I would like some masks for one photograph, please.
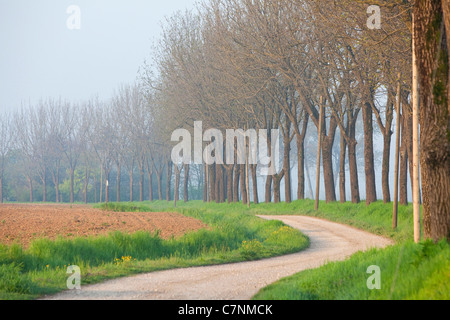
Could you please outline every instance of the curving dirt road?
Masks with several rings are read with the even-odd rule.
[[[262,288],[280,279],[307,269],[317,268],[328,262],[343,260],[359,251],[377,247],[385,247],[393,244],[391,240],[346,226],[315,218],[299,216],[263,216],[259,218],[279,220],[292,227],[299,229],[310,238],[311,245],[308,249],[295,254],[264,260],[223,265],[171,270],[139,275],[110,281],[96,285],[84,286],[78,291],[67,291],[54,296],[45,297],[50,300],[176,300],[248,300]]]

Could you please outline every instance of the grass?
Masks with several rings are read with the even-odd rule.
[[[253,209],[260,214],[273,214],[284,215],[297,214],[317,217],[345,224],[395,240],[395,244],[385,249],[376,249],[365,252],[359,252],[345,261],[329,263],[317,269],[304,271],[291,277],[286,278],[261,290],[253,299],[258,300],[439,300],[450,300],[450,245],[445,239],[437,244],[429,241],[425,241],[418,244],[413,243],[413,211],[412,206],[400,206],[398,216],[398,227],[394,230],[392,226],[392,204],[374,203],[367,207],[365,203],[358,204],[344,203],[320,203],[319,211],[314,211],[314,201],[305,200],[282,205],[265,204]],[[380,267],[381,290],[368,290],[367,281],[371,275],[367,273],[367,268],[373,265]]]
[[[107,206],[109,211],[146,212],[177,212],[199,219],[212,228],[188,234],[178,239],[161,240],[157,234],[140,233],[132,234],[113,233],[106,237],[70,240],[60,239],[56,241],[37,240],[27,251],[16,245],[0,248],[0,299],[31,299],[43,294],[54,293],[66,288],[66,266],[74,263],[82,268],[82,284],[95,283],[103,280],[137,273],[184,267],[217,264],[258,259],[298,251],[308,246],[308,240],[302,234],[275,221],[262,221],[253,215],[307,215],[345,224],[395,240],[395,245],[386,248],[360,252],[342,262],[329,263],[318,269],[308,270],[282,280],[263,289],[253,299],[258,300],[402,300],[419,299],[448,300],[450,296],[450,245],[446,240],[436,244],[431,242],[413,243],[412,206],[399,207],[398,229],[392,230],[392,205],[376,202],[369,206],[363,204],[320,203],[320,210],[315,212],[313,201],[305,200],[289,203],[251,205],[249,209],[241,204],[207,204],[197,201],[177,203],[177,208],[173,208],[173,203],[162,201],[138,203],[111,203]],[[371,290],[367,289],[368,267],[373,265],[380,266],[381,290]],[[96,206],[105,209],[105,204]]]
[[[363,253],[357,253],[346,261],[330,263],[318,269],[308,270],[284,279],[261,290],[253,299],[258,300],[417,300],[450,300],[450,246],[445,240],[437,244],[425,242],[418,245],[410,241],[381,250],[373,250]],[[380,269],[380,289],[369,290],[367,284],[368,279],[372,275],[367,273],[368,267],[376,264]]]
[[[68,265],[80,266],[82,285],[95,283],[108,279],[140,273],[176,268],[227,263],[259,259],[300,251],[309,245],[308,239],[300,232],[286,226],[278,221],[266,221],[259,219],[242,209],[241,205],[219,207],[215,204],[204,205],[197,203],[186,204],[181,208],[174,209],[172,204],[165,202],[155,203],[125,203],[108,205],[108,210],[133,212],[176,211],[201,220],[211,228],[189,233],[179,238],[162,240],[157,233],[138,232],[131,234],[115,232],[105,236],[71,239],[60,238],[54,241],[44,239],[36,240],[26,250],[18,245],[0,246],[0,299],[33,299],[42,295],[56,293],[67,288],[66,283],[68,276],[66,272]]]

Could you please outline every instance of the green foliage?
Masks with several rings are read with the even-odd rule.
[[[290,300],[411,300],[415,299],[448,300],[450,293],[450,244],[444,241],[437,244],[430,242],[416,244],[409,242],[397,245],[381,250],[372,250],[364,253],[360,252],[343,262],[330,263],[318,269],[308,270],[284,279],[261,290],[253,299],[258,300],[269,300],[273,299]],[[366,273],[367,267],[377,265],[381,270],[381,290],[368,290],[366,282],[370,275]]]

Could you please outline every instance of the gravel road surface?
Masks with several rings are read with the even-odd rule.
[[[380,248],[394,244],[390,240],[347,226],[311,217],[297,216],[261,216],[262,219],[280,220],[289,226],[299,229],[310,238],[311,244],[309,248],[299,253],[263,260],[215,266],[198,267],[172,270],[144,274],[109,281],[99,284],[82,286],[82,290],[74,291],[68,291],[44,298],[50,300],[248,300],[262,288],[280,279],[307,269],[317,268],[328,262],[344,260],[356,252],[376,247]]]

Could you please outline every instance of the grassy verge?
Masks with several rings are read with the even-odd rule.
[[[201,220],[211,228],[190,233],[176,239],[162,240],[159,235],[142,232],[131,234],[116,232],[106,236],[93,237],[70,240],[61,238],[55,241],[43,239],[34,241],[29,248],[25,249],[18,245],[0,246],[0,299],[32,299],[42,295],[56,293],[67,288],[66,283],[68,276],[66,272],[68,265],[80,266],[82,284],[96,283],[103,280],[145,272],[184,267],[218,264],[260,259],[300,251],[308,246],[309,240],[299,232],[276,221],[264,221],[255,217],[244,210],[241,205],[225,205],[190,203],[174,210],[172,204],[165,202],[156,203],[132,203],[110,204],[108,210],[133,212],[176,211]]]
[[[271,204],[265,204],[253,209],[260,214],[288,215],[293,214],[313,216],[345,224],[383,236],[393,239],[396,244],[388,248],[379,250],[375,249],[364,253],[360,252],[343,262],[330,263],[318,269],[308,270],[282,280],[263,289],[253,298],[257,300],[410,300],[414,299],[425,300],[450,300],[450,245],[446,240],[437,244],[427,241],[416,244],[411,241],[413,234],[412,206],[399,207],[398,228],[393,231],[392,224],[392,204],[384,205],[381,201],[368,206],[363,203],[356,205],[349,203],[321,203],[319,212],[314,210],[314,201],[298,201],[290,204],[282,204],[278,206]],[[367,282],[371,275],[367,273],[367,268],[374,265],[380,267],[381,290],[368,290]]]

